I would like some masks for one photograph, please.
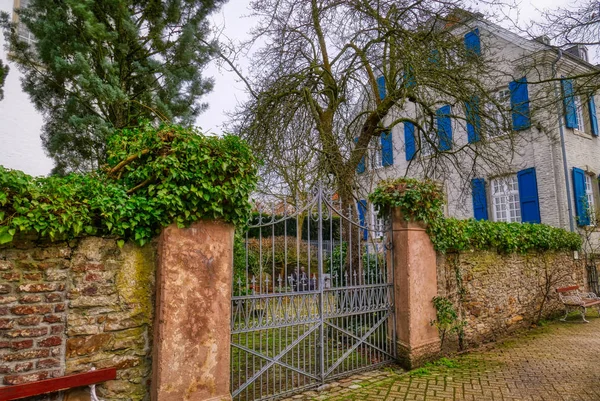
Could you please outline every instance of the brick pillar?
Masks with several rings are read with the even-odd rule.
[[[393,257],[396,325],[398,357],[401,364],[407,368],[416,368],[434,357],[440,352],[440,339],[436,328],[430,324],[436,317],[436,312],[431,299],[437,295],[436,253],[432,243],[422,224],[415,222],[408,222],[404,220],[399,208],[395,208],[392,212],[393,238]]]
[[[200,221],[185,229],[180,229],[173,225],[166,228],[159,237],[158,258],[156,312],[155,320],[151,398],[155,401],[204,401],[231,400],[230,389],[230,339],[231,297],[233,262],[233,226],[218,222]]]

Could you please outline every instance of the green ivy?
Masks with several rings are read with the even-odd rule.
[[[399,179],[386,180],[379,183],[373,193],[369,195],[369,200],[382,211],[397,207],[399,208],[405,219],[413,221],[420,221],[430,225],[443,217],[443,211],[444,197],[442,192],[437,184],[430,180],[420,181],[416,179],[406,178],[397,178]]]
[[[228,135],[223,137],[205,136],[195,130],[172,125],[165,125],[158,128],[147,125],[137,129],[119,131],[109,139],[107,165],[99,171],[86,174],[73,174],[63,177],[31,177],[21,172],[0,167],[0,243],[10,242],[18,232],[36,232],[42,237],[76,237],[82,235],[109,235],[143,244],[159,233],[162,228],[172,223],[182,227],[201,219],[218,219],[237,225],[245,225],[250,212],[249,196],[256,184],[256,167],[255,160],[246,144],[237,137]]]
[[[426,223],[428,232],[436,249],[441,252],[454,251],[483,250],[496,250],[503,253],[538,251],[580,250],[582,243],[581,237],[576,233],[542,224],[514,223],[479,221],[472,219],[461,220],[443,217],[443,194],[439,187],[431,181],[420,181],[413,179],[401,178],[382,182],[369,197],[370,201],[374,203],[382,212],[394,207],[399,207],[405,219],[416,221],[422,221]]]

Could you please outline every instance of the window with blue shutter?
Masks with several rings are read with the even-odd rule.
[[[362,236],[364,240],[367,240],[368,236],[368,232],[366,228],[366,223],[367,205],[366,200],[362,199],[364,200],[360,200],[357,204],[358,213],[359,217],[359,223],[361,227],[361,228]]]
[[[393,165],[393,150],[392,135],[391,131],[386,131],[381,134],[381,146],[382,166],[388,166]]]
[[[472,198],[473,202],[474,218],[477,220],[488,220],[488,213],[486,193],[485,180],[481,178],[476,178],[471,181],[472,187]]]
[[[585,179],[585,172],[578,168],[573,168],[573,181],[575,204],[577,225],[581,226],[585,226],[590,224],[590,220],[588,211]]]
[[[528,86],[526,76],[520,79],[509,83],[509,88],[511,95],[511,104],[512,116],[513,130],[517,131],[526,129],[531,126],[530,115],[530,104],[528,90]]]
[[[377,84],[379,96],[379,97],[382,101],[386,96],[386,86],[385,77],[383,76],[379,76],[377,79]]]
[[[476,29],[464,35],[464,42],[468,57],[469,56],[481,56],[481,47],[479,30]]]
[[[359,174],[361,174],[365,172],[365,156],[363,156],[360,161],[356,168],[356,172]],[[354,138],[355,145],[358,141],[358,138]]]
[[[416,152],[415,139],[415,127],[413,123],[408,121],[404,123],[404,131],[405,147],[406,161],[411,161],[414,157]]]
[[[592,128],[592,133],[594,136],[598,136],[600,132],[599,131],[598,121],[597,116],[596,107],[594,99],[594,94],[591,94],[588,100],[588,106],[590,118],[591,130]]]
[[[521,210],[521,221],[524,223],[541,223],[538,192],[536,173],[535,168],[530,168],[518,172],[517,174],[519,191],[519,198]]]
[[[439,140],[439,151],[445,151],[452,149],[452,127],[450,115],[451,115],[451,107],[448,105],[442,107],[436,111],[437,132]]]
[[[574,128],[578,129],[579,127],[577,119],[577,115],[572,80],[568,79],[562,79],[561,83],[563,94],[563,101],[565,112],[565,121],[566,127],[570,128]]]
[[[467,126],[468,142],[472,143],[476,142],[480,140],[481,122],[481,118],[479,108],[479,98],[475,96],[465,103],[466,115]]]

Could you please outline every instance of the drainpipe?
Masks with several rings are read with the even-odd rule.
[[[562,155],[566,189],[570,231],[574,233],[575,229],[574,220],[572,211],[571,192],[569,181],[568,167],[564,133],[564,129],[563,114],[560,102],[557,102],[557,113],[559,125],[559,131],[561,143]],[[558,56],[552,65],[552,78],[556,78],[557,73],[556,66],[559,61],[562,57],[562,49],[558,49]],[[554,88],[556,99],[560,99],[560,90],[558,86],[559,85],[558,81],[554,81]]]

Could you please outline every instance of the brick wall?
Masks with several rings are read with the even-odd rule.
[[[438,254],[437,268],[438,272],[438,294],[450,298],[465,321],[465,340],[467,346],[475,346],[484,342],[493,341],[506,336],[515,330],[529,326],[535,321],[542,302],[544,285],[549,281],[551,290],[551,298],[543,308],[542,316],[547,317],[564,311],[554,292],[555,288],[571,285],[584,286],[586,278],[584,260],[574,259],[571,252],[516,255],[518,254],[502,255],[495,252],[479,252],[455,254]]]
[[[139,400],[147,398],[151,368],[151,345],[155,262],[155,246],[151,244],[142,248],[129,244],[120,249],[114,239],[91,238],[71,242],[43,243],[21,240],[0,248],[0,385],[10,385],[56,377],[66,374],[110,367],[118,367],[118,379],[98,386],[98,394],[105,399],[124,399]]]

